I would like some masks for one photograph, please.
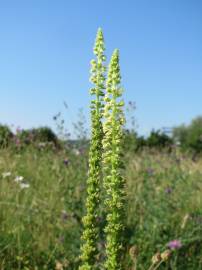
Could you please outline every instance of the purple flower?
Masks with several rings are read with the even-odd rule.
[[[61,213],[61,218],[63,222],[67,221],[70,216],[70,214],[68,214],[64,209]]]
[[[69,160],[66,158],[66,160],[65,158],[63,162],[65,163],[63,164],[67,166],[69,164]]]
[[[180,240],[174,240],[170,241],[167,245],[170,249],[175,250],[176,249],[180,249],[182,246],[182,244]]]
[[[16,146],[19,146],[21,143],[19,138],[15,137],[15,142]]]
[[[154,170],[153,169],[149,167],[149,169],[148,167],[146,171],[149,176],[152,176],[154,174]]]
[[[169,194],[173,192],[171,191],[173,191],[171,187],[167,187],[165,190],[165,193]]]

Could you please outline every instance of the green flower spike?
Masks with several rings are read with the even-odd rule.
[[[101,119],[102,117],[104,89],[105,87],[105,75],[106,67],[104,66],[105,58],[104,52],[105,50],[103,34],[101,29],[98,29],[94,48],[94,52],[96,59],[91,61],[91,75],[90,80],[95,86],[90,90],[90,94],[95,98],[91,101],[91,130],[92,130],[90,147],[89,156],[89,171],[87,183],[87,189],[86,210],[87,212],[83,219],[83,223],[84,229],[82,237],[83,243],[81,250],[81,262],[80,270],[89,270],[96,269],[96,257],[98,253],[97,248],[97,244],[99,232],[98,215],[99,211],[100,193],[101,164],[102,154],[102,142],[103,132]]]
[[[121,149],[123,134],[122,127],[125,121],[122,108],[124,104],[124,102],[120,100],[123,91],[120,85],[121,80],[119,62],[119,50],[114,50],[109,66],[105,97],[104,100],[106,103],[104,109],[104,117],[103,130],[104,134],[103,143],[103,167],[104,179],[103,179],[106,196],[105,201],[107,218],[107,224],[105,228],[106,238],[106,256],[105,269],[110,270],[119,270],[123,269],[121,264],[123,247],[123,235],[124,227],[123,223],[124,217],[125,185],[125,181],[121,173],[123,166],[121,155],[122,150]]]

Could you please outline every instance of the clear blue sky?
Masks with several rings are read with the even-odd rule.
[[[137,105],[136,115],[140,133],[146,134],[153,128],[169,127],[182,123],[187,123],[194,117],[202,114],[202,0],[105,0],[101,1],[83,0],[0,0],[0,122],[28,128],[34,126],[47,125],[54,126],[52,116],[63,109],[63,101],[65,100],[69,106],[69,112],[65,115],[65,119],[69,124],[76,119],[77,109],[83,107],[87,118],[89,111],[88,107],[89,103],[88,90],[90,86],[89,79],[89,63],[93,55],[92,50],[96,32],[99,26],[103,28],[105,38],[108,60],[115,46],[120,49],[122,75],[123,79],[122,83],[125,89],[125,101],[134,100]]]

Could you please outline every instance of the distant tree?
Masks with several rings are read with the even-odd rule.
[[[187,127],[183,124],[181,125],[180,125],[174,128],[173,131],[173,132],[172,136],[175,142],[175,143],[185,146],[187,138]]]
[[[52,142],[56,144],[57,142],[57,137],[55,133],[53,132],[51,128],[47,127],[41,127],[33,129],[32,129],[31,133],[33,134],[34,140],[41,142]]]
[[[177,127],[174,128],[173,133],[173,137],[175,141],[180,143],[180,144],[183,149],[190,149],[197,153],[202,152],[202,116],[200,116],[196,118],[192,120],[192,121],[189,125],[185,126],[186,125],[181,125]]]
[[[33,134],[32,136],[32,132],[31,130],[27,130],[23,129],[19,131],[18,130],[16,137],[17,138],[19,139],[20,143],[26,144],[30,144],[32,142]]]
[[[137,132],[136,131],[127,129],[128,130],[124,130],[124,145],[123,143],[124,152],[129,151],[136,151],[141,150],[145,145],[146,147],[146,141],[144,137],[143,136],[139,136]]]
[[[56,145],[58,143],[58,139],[56,135],[52,130],[51,128],[47,127],[38,127],[40,128],[35,128],[26,130],[22,130],[19,132],[18,132],[17,136],[21,143],[25,144],[38,143],[44,143],[51,142]]]
[[[173,143],[173,139],[164,133],[159,130],[152,130],[149,136],[146,140],[146,145],[149,147],[153,147],[162,148],[171,146]]]
[[[3,146],[8,146],[8,145],[11,141],[13,137],[13,134],[9,127],[6,125],[1,125],[0,123],[0,144],[1,148]]]

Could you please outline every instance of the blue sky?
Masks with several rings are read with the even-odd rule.
[[[64,117],[70,130],[70,123],[76,121],[78,109],[82,107],[87,118],[89,113],[89,99],[88,90],[91,86],[89,82],[89,63],[93,56],[92,49],[96,32],[99,26],[103,28],[105,38],[108,60],[114,48],[119,48],[122,74],[122,83],[125,89],[124,97],[126,101],[136,101],[137,109],[135,114],[141,134],[147,134],[153,128],[170,127],[183,123],[187,123],[194,117],[202,114],[202,1],[198,0],[115,0],[94,1],[90,0],[28,0],[0,0],[0,122],[28,128],[35,126],[48,125],[54,127],[52,116],[60,111],[64,112],[63,101],[67,103],[69,108]]]

